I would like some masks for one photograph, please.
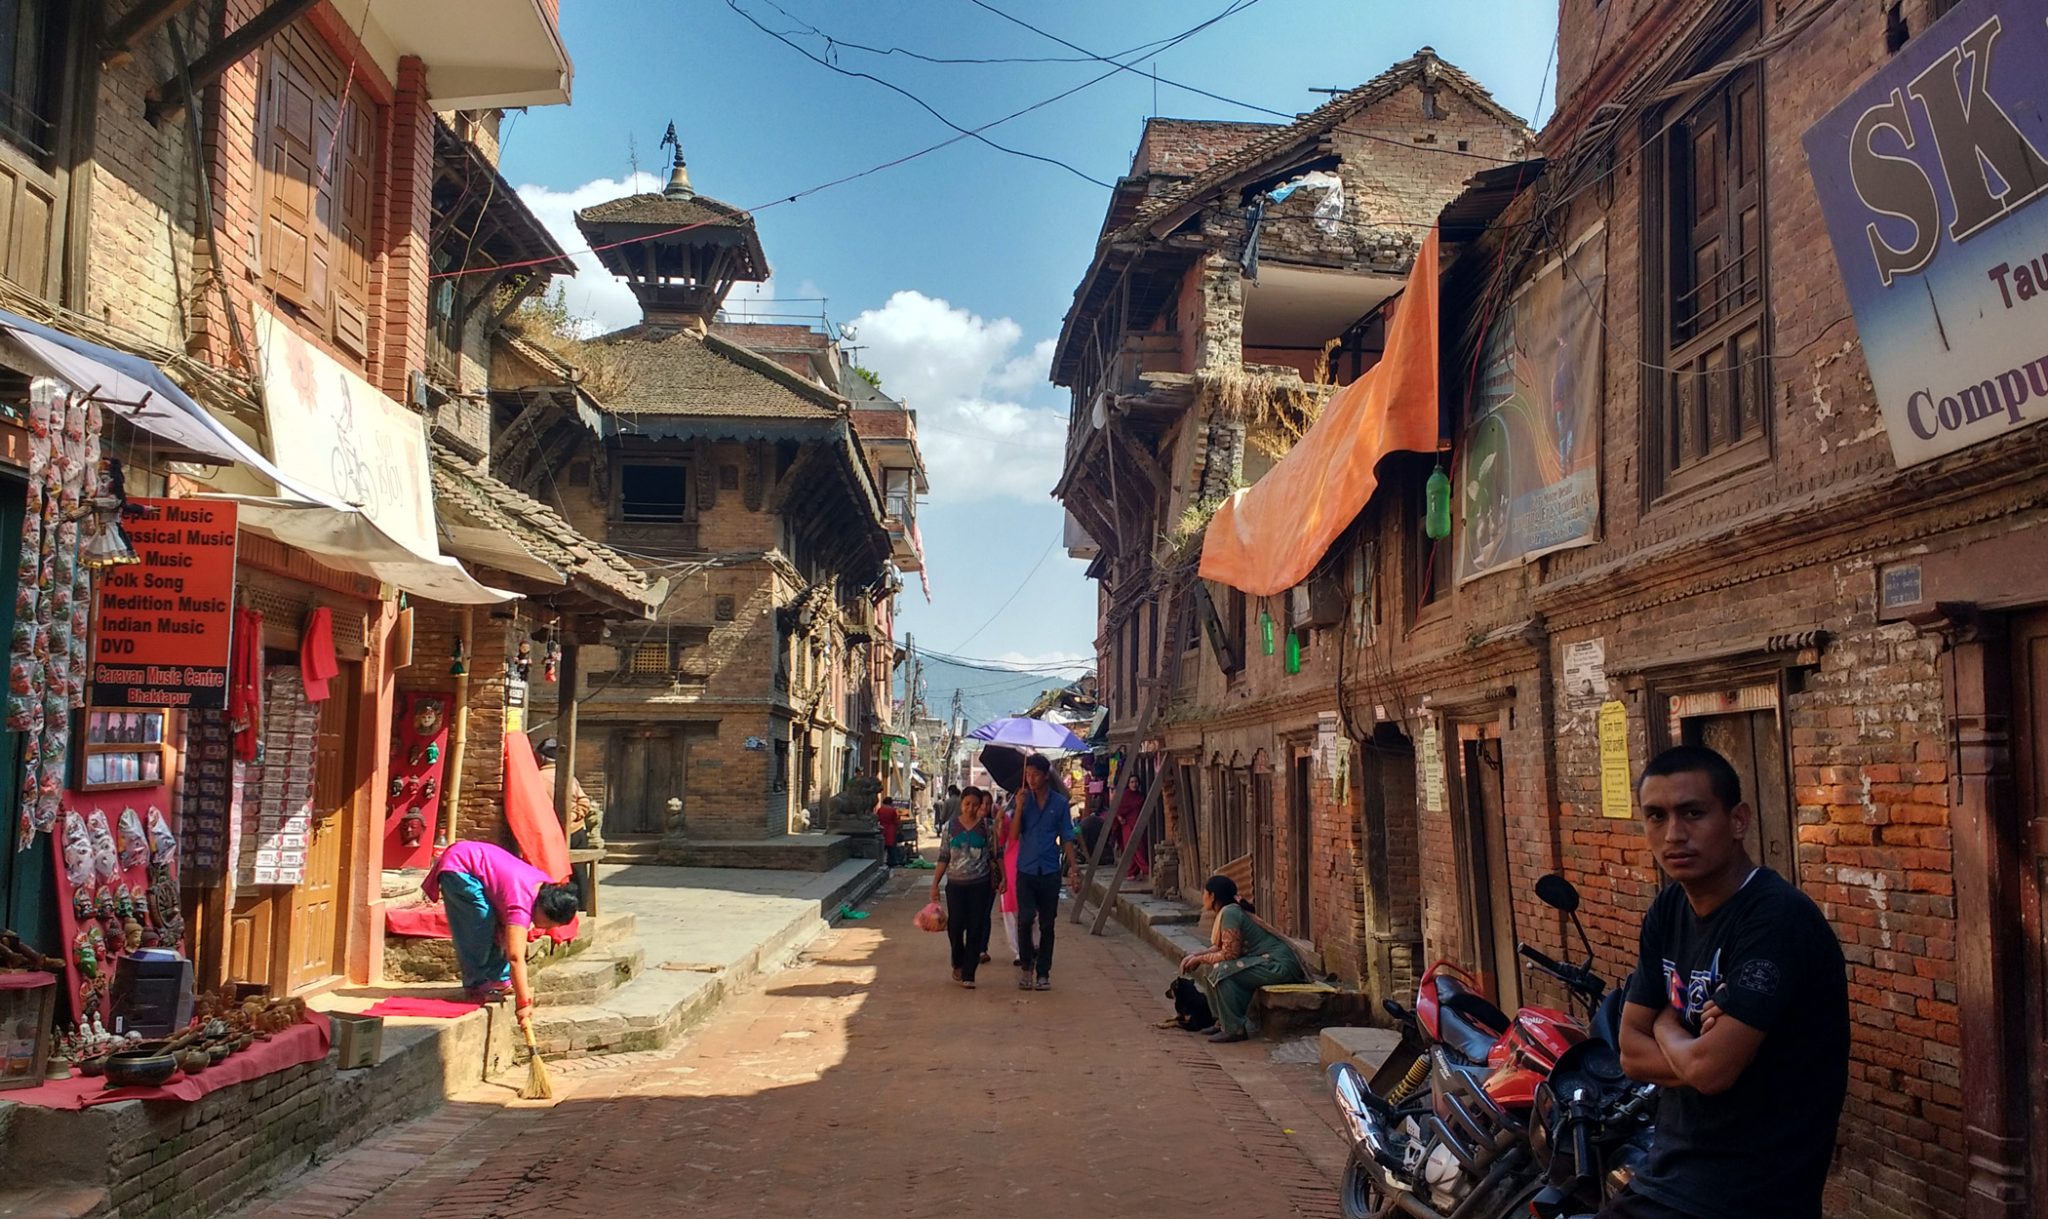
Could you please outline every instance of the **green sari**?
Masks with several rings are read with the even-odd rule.
[[[1244,911],[1240,905],[1231,904],[1218,915],[1218,941],[1233,931],[1241,937],[1242,953],[1236,958],[1218,963],[1199,974],[1196,980],[1209,999],[1211,1007],[1226,1034],[1235,1035],[1247,1033],[1246,1016],[1260,987],[1306,981],[1306,974],[1289,942]]]

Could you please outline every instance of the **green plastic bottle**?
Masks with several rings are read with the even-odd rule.
[[[1445,470],[1440,464],[1428,478],[1426,485],[1426,509],[1425,532],[1430,539],[1441,540],[1449,536],[1452,528],[1451,501],[1451,482]]]

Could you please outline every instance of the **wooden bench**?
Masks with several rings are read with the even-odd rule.
[[[571,849],[568,854],[571,867],[571,874],[577,881],[580,889],[582,910],[594,916],[599,916],[599,881],[596,866],[607,855],[604,848]]]

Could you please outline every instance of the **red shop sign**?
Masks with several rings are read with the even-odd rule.
[[[225,709],[227,698],[237,530],[237,505],[213,500],[132,498],[121,521],[140,563],[104,569],[96,581],[91,700],[101,706]]]

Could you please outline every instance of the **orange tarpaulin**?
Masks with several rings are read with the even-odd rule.
[[[1308,433],[1257,483],[1234,493],[1222,506],[1207,529],[1199,575],[1255,596],[1275,596],[1303,582],[1370,498],[1377,484],[1376,468],[1381,459],[1395,451],[1434,451],[1438,441],[1439,251],[1437,232],[1433,228],[1419,251],[1388,330],[1385,350],[1378,364],[1333,395]]]

